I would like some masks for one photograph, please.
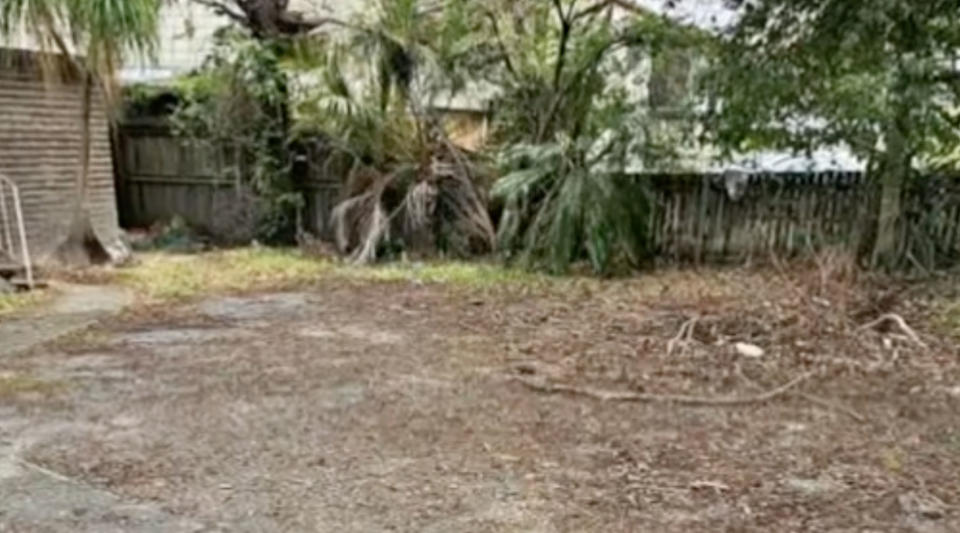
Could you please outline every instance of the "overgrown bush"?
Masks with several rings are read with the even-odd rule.
[[[502,250],[510,257],[518,258],[523,264],[562,273],[572,263],[582,258],[587,258],[594,272],[606,273],[618,266],[636,266],[643,260],[646,250],[647,221],[649,217],[649,206],[643,186],[622,174],[611,174],[603,163],[606,154],[583,142],[561,137],[557,142],[538,145],[518,145],[504,151],[502,166],[505,174],[494,186],[493,195],[504,202],[504,210],[499,224],[498,239]]]
[[[498,236],[500,248],[508,258],[521,260],[524,264],[558,273],[567,271],[573,262],[588,260],[595,273],[607,273],[622,266],[635,266],[645,258],[650,204],[641,184],[623,178],[628,168],[662,168],[672,158],[675,147],[683,141],[683,127],[666,138],[644,105],[637,78],[641,59],[671,48],[688,46],[697,36],[662,19],[642,12],[626,17],[614,16],[612,3],[540,2],[495,1],[473,5],[476,26],[494,46],[481,47],[465,59],[478,67],[480,74],[499,88],[493,133],[502,175],[492,192],[504,205]]]
[[[243,204],[255,208],[257,238],[268,243],[291,243],[295,238],[297,213],[303,206],[303,199],[292,177],[291,129],[289,115],[289,81],[281,66],[283,44],[253,39],[240,31],[222,30],[217,36],[216,46],[199,71],[178,81],[177,88],[181,98],[170,118],[176,133],[180,136],[211,145],[220,153],[223,163],[219,167],[224,179],[237,181],[238,189],[252,191],[257,201]]]

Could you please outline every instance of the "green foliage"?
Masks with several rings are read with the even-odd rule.
[[[893,266],[903,258],[897,256],[896,237],[900,220],[902,191],[911,169],[948,159],[960,141],[960,125],[955,114],[960,104],[960,81],[955,60],[960,44],[960,4],[947,0],[914,1],[910,0],[771,0],[749,6],[732,36],[723,44],[714,74],[707,78],[707,90],[714,99],[710,130],[712,139],[728,152],[768,146],[810,151],[825,146],[846,145],[870,164],[870,170],[879,175],[882,188],[872,262],[875,266]]]
[[[517,253],[523,264],[563,273],[572,262],[587,257],[594,272],[607,273],[616,265],[638,265],[644,257],[648,206],[643,188],[627,176],[611,174],[606,163],[610,149],[576,143],[571,139],[561,137],[557,142],[537,145],[517,145],[505,151],[502,164],[506,174],[496,183],[492,194],[503,201],[505,206],[499,228],[498,237],[502,247],[509,253]]]
[[[365,165],[387,171],[404,164],[415,166],[421,164],[430,147],[429,130],[440,118],[431,105],[440,94],[447,94],[462,82],[456,57],[468,49],[475,36],[466,30],[462,11],[455,2],[445,2],[441,10],[420,0],[370,0],[367,11],[355,21],[341,38],[327,40],[316,71],[321,77],[320,83],[307,89],[299,98],[296,114],[300,127],[328,132],[339,149]]]
[[[78,66],[97,75],[103,81],[108,97],[113,96],[113,77],[122,64],[123,58],[131,54],[152,54],[156,46],[160,0],[3,0],[0,4],[0,36],[17,38],[23,28],[38,43],[42,51],[58,53],[71,58],[74,50],[78,50],[84,64]]]
[[[769,146],[808,150],[844,142],[865,159],[882,159],[887,149],[882,141],[894,126],[905,136],[907,157],[934,158],[953,151],[959,142],[956,114],[960,77],[956,76],[953,59],[960,44],[960,6],[947,0],[917,2],[910,0],[778,0],[766,1],[746,11],[734,34],[723,44],[715,71],[707,80],[707,88],[715,98],[711,128],[720,144],[729,151]]]
[[[401,164],[408,164],[421,160],[423,147],[417,132],[419,126],[402,98],[396,95],[383,99],[386,92],[378,84],[384,80],[367,78],[365,83],[350,82],[351,72],[362,72],[350,56],[351,52],[344,48],[336,48],[329,53],[321,71],[321,83],[301,99],[297,108],[298,127],[326,132],[339,151],[349,156],[355,163],[386,170]]]
[[[575,260],[587,259],[596,273],[607,273],[621,265],[637,265],[644,257],[650,206],[642,185],[623,179],[626,168],[662,164],[671,157],[673,146],[660,144],[656,128],[642,102],[640,87],[635,84],[639,57],[657,55],[662,49],[683,50],[702,43],[702,34],[641,13],[626,17],[609,2],[578,2],[574,0],[547,2],[509,2],[471,3],[475,29],[486,36],[487,45],[478,47],[462,61],[497,89],[493,137],[499,148],[502,177],[493,190],[494,197],[505,203],[499,234],[500,246],[508,257],[521,259],[526,265],[564,273]]]
[[[257,235],[266,242],[293,242],[297,213],[304,203],[291,178],[291,141],[288,120],[288,78],[280,66],[282,55],[278,44],[254,39],[240,32],[226,30],[219,33],[217,45],[199,72],[178,80],[176,89],[182,99],[170,118],[175,131],[180,135],[198,142],[210,144],[222,152],[229,163],[221,167],[225,179],[239,179],[262,201]]]
[[[125,54],[151,54],[155,51],[159,18],[160,0],[69,0],[68,11],[74,32],[79,32],[78,42],[85,42],[85,58],[92,65],[96,65],[98,73],[115,72],[119,67]]]
[[[131,242],[132,248],[137,251],[159,251],[185,253],[204,251],[206,244],[201,236],[180,216],[174,216],[167,224],[152,227],[150,233]]]

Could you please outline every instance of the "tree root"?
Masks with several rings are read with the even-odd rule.
[[[873,321],[859,327],[857,331],[861,331],[874,328],[884,322],[891,321],[895,323],[903,333],[907,335],[912,341],[925,350],[929,349],[928,345],[922,341],[918,334],[912,329],[900,315],[894,313],[890,313],[884,315]]]
[[[701,397],[680,395],[637,393],[626,391],[614,391],[557,384],[552,384],[543,379],[536,379],[511,375],[511,379],[520,383],[530,389],[547,394],[566,394],[587,397],[606,402],[610,401],[673,404],[691,406],[712,406],[716,407],[739,406],[764,403],[783,395],[789,392],[812,377],[817,372],[808,372],[781,386],[759,395],[744,397]]]

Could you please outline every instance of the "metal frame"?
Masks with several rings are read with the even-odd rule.
[[[0,173],[0,215],[3,228],[3,234],[0,238],[0,250],[6,251],[12,258],[16,258],[6,197],[6,187],[10,190],[13,203],[13,208],[20,245],[20,260],[24,267],[28,288],[33,289],[35,285],[34,281],[32,263],[29,251],[19,190],[18,186],[9,178]]]

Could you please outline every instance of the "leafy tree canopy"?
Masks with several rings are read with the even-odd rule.
[[[766,146],[808,149],[844,142],[859,155],[874,162],[890,147],[892,134],[904,136],[903,157],[934,156],[957,145],[958,100],[960,81],[956,68],[960,41],[960,4],[950,0],[765,0],[758,2],[739,2],[743,18],[723,41],[718,66],[707,86],[715,103],[711,129],[724,147],[735,150]]]

